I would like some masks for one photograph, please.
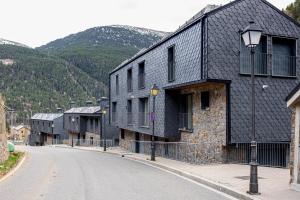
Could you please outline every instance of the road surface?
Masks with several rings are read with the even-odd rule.
[[[162,170],[133,161],[125,159],[119,156],[97,152],[85,151],[73,149],[54,147],[20,147],[29,152],[28,157],[22,166],[18,169],[14,175],[5,180],[0,183],[0,199],[3,200],[103,200],[202,200],[212,200],[229,199],[228,197],[188,180]]]

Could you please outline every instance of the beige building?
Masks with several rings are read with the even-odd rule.
[[[291,141],[290,168],[291,180],[290,178],[291,188],[295,190],[300,191],[300,138],[300,89],[300,85],[298,85],[290,94],[287,98],[287,106],[291,108],[292,108],[293,112],[292,117],[292,128]]]
[[[12,140],[16,140],[27,141],[28,137],[28,136],[30,133],[30,129],[29,127],[22,124],[20,125],[11,127],[10,139]]]
[[[0,163],[7,159],[8,154],[7,149],[6,127],[5,112],[5,108],[4,101],[1,95],[0,96]]]

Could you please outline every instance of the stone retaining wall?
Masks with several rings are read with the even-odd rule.
[[[0,94],[0,163],[1,163],[6,160],[8,156],[7,147],[7,142],[6,125],[6,120],[5,116],[4,101]]]

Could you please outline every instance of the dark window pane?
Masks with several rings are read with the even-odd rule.
[[[210,102],[209,96],[209,92],[207,91],[203,92],[201,92],[201,109],[203,110],[207,110],[205,109],[209,108],[209,102],[210,104],[209,100]]]
[[[174,46],[170,47],[168,49],[168,81],[174,81],[175,79],[175,59],[174,50]]]

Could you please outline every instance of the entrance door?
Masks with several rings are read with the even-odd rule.
[[[140,136],[138,132],[135,132],[135,142],[136,140],[135,145],[135,151],[136,153],[140,153],[140,144],[139,139],[140,141]]]

